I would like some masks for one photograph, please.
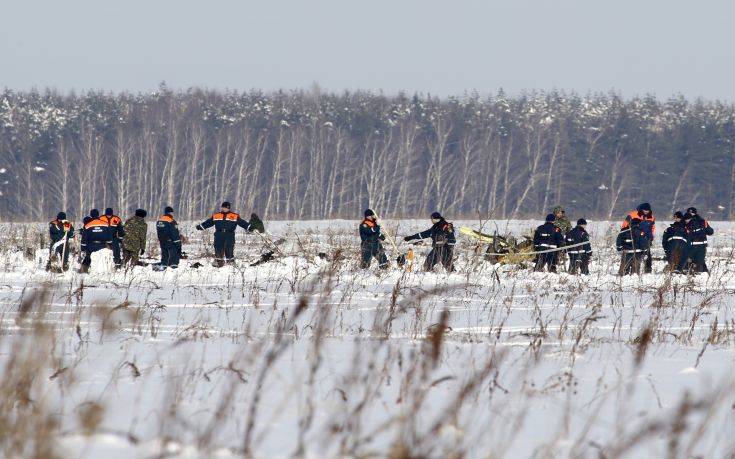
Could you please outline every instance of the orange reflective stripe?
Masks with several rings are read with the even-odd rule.
[[[159,221],[170,222],[174,222],[174,219],[170,216],[165,214],[160,217],[159,216]]]
[[[84,228],[86,229],[90,229],[88,228],[96,227],[109,226],[108,223],[100,218],[89,221],[86,225],[85,223]]]
[[[633,210],[635,211],[630,211],[622,223],[621,229],[625,229],[629,227],[629,223],[628,219],[638,219],[642,221],[649,221],[653,223],[653,228],[655,231],[655,218],[652,213],[648,216],[640,215],[637,210]]]
[[[370,220],[366,219],[364,220],[363,220],[362,224],[364,224],[372,228],[378,225],[374,222]]]
[[[231,212],[224,213],[220,212],[219,212],[212,215],[212,220],[217,221],[227,220],[230,221],[237,221],[239,218],[239,214]]]

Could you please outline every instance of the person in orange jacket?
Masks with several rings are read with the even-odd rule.
[[[637,207],[637,209],[628,213],[621,225],[621,231],[630,228],[631,220],[636,219],[640,220],[639,227],[645,234],[648,240],[650,241],[654,240],[655,230],[655,220],[650,203],[644,202]],[[644,264],[644,273],[652,273],[652,255],[649,246],[643,255],[645,259]]]
[[[222,267],[225,263],[234,264],[235,231],[238,226],[251,233],[255,229],[249,222],[242,219],[239,214],[231,211],[231,204],[226,201],[221,204],[221,211],[215,213],[209,218],[200,224],[196,226],[197,231],[201,231],[214,226],[215,228],[214,242],[215,256],[214,267]]]
[[[101,218],[97,209],[92,209],[88,218],[85,218],[82,235],[81,248],[84,254],[79,273],[87,273],[91,264],[91,254],[99,250],[106,248],[111,245],[114,234],[114,230],[107,221]]]
[[[112,208],[106,208],[104,215],[100,216],[100,220],[107,222],[111,229],[113,236],[110,243],[110,247],[113,253],[113,256],[115,267],[118,268],[122,266],[121,251],[121,241],[125,235],[122,220],[119,216],[115,215]]]

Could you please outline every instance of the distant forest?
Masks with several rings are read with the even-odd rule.
[[[625,99],[615,94],[578,95],[558,92],[443,98],[403,95],[389,96],[365,92],[324,93],[316,87],[308,91],[270,92],[172,91],[163,86],[151,94],[24,92],[5,90],[0,97],[0,219],[5,220],[47,220],[63,209],[76,221],[91,208],[113,206],[122,217],[141,206],[155,216],[167,205],[175,206],[180,219],[199,219],[215,210],[223,199],[233,202],[233,209],[247,216],[253,211],[268,219],[360,218],[366,206],[389,217],[424,217],[436,209],[450,218],[542,218],[555,204],[564,205],[572,218],[616,218],[643,201],[650,202],[661,219],[668,219],[671,211],[693,205],[710,219],[734,219],[735,208],[735,107],[729,103],[648,97]]]

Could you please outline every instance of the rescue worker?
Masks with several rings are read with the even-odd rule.
[[[554,225],[558,227],[561,231],[564,237],[572,228],[571,221],[566,217],[564,208],[561,206],[557,206],[552,209],[552,213],[555,215]]]
[[[545,219],[545,223],[536,228],[533,240],[534,250],[539,251],[544,251],[558,248],[564,246],[564,238],[562,234],[561,229],[554,224],[555,218],[555,214],[548,214]],[[534,271],[539,272],[543,271],[545,266],[549,272],[557,272],[557,251],[537,254]]]
[[[684,216],[680,211],[676,211],[673,215],[674,222],[663,232],[662,245],[664,250],[669,272],[680,273],[684,271],[686,265],[687,259],[686,249],[688,244],[685,224],[683,220]]]
[[[653,241],[655,234],[655,218],[650,204],[646,202],[639,204],[636,210],[628,213],[621,225],[621,231],[629,227],[630,227],[630,221],[636,218],[640,220],[640,229],[644,231],[649,241]],[[644,255],[645,260],[644,269],[645,273],[652,273],[652,255],[649,247]]]
[[[377,218],[373,210],[367,209],[364,213],[364,219],[360,225],[359,230],[361,241],[361,261],[360,265],[361,269],[365,269],[369,268],[372,258],[377,260],[381,269],[386,269],[390,266],[381,242],[385,240],[385,235],[381,233],[381,227],[377,222]]]
[[[144,254],[146,246],[147,226],[145,219],[147,215],[146,211],[142,209],[137,209],[134,215],[125,222],[124,229],[124,237],[122,242],[123,246],[123,261],[125,265],[136,266],[139,261],[139,257]]]
[[[585,244],[580,246],[569,248],[567,252],[570,261],[569,268],[569,274],[577,274],[578,270],[583,275],[589,275],[589,261],[592,255],[591,245],[589,241],[589,235],[586,230],[587,221],[581,217],[577,222],[575,227],[565,236],[565,245],[569,246],[579,244]]]
[[[113,253],[113,257],[115,265],[118,268],[122,266],[121,253],[121,240],[124,238],[125,234],[121,218],[114,214],[113,208],[106,208],[104,215],[100,217],[101,220],[107,222],[112,229],[113,236],[110,245],[110,247]]]
[[[215,231],[214,242],[215,258],[214,267],[222,267],[225,263],[234,264],[235,231],[238,226],[250,232],[254,231],[249,223],[241,218],[239,214],[232,212],[230,203],[225,201],[221,205],[221,210],[213,215],[208,219],[195,227],[199,231],[215,226]]]
[[[161,253],[161,260],[159,264],[154,266],[153,269],[159,271],[165,270],[168,267],[174,269],[178,268],[181,252],[181,239],[177,223],[173,216],[174,212],[173,207],[167,206],[164,210],[164,214],[160,216],[156,224],[157,236],[159,241]]]
[[[84,225],[84,230],[82,234],[81,248],[84,254],[79,273],[87,273],[91,264],[91,254],[102,249],[107,248],[111,245],[112,240],[114,236],[113,229],[106,220],[101,219],[97,209],[91,209],[89,217]]]
[[[453,250],[456,240],[454,229],[452,223],[447,222],[443,216],[438,212],[433,212],[430,217],[432,225],[429,229],[409,236],[404,237],[404,241],[408,241],[432,238],[432,249],[426,259],[423,267],[425,271],[431,271],[437,263],[441,263],[448,272],[454,271],[453,262]]]
[[[61,271],[68,271],[68,265],[69,255],[71,251],[71,244],[70,240],[74,238],[74,228],[72,223],[67,220],[67,215],[63,212],[59,212],[54,220],[49,223],[49,234],[50,238],[49,257],[46,267],[47,271],[51,270],[51,266],[52,260],[58,256],[61,260]]]
[[[705,272],[709,272],[706,264],[707,236],[712,236],[714,233],[713,227],[709,226],[708,222],[698,215],[696,208],[689,208],[684,217],[688,245],[686,251],[687,257],[691,264],[688,271],[698,273]]]
[[[572,228],[570,220],[566,217],[565,213],[565,209],[561,206],[556,206],[551,210],[555,217],[554,223],[561,231],[563,237],[565,237]],[[564,251],[554,252],[556,259],[554,264],[557,266],[566,264],[566,252]]]
[[[617,251],[621,252],[621,263],[619,271],[619,275],[640,274],[640,266],[646,251],[650,250],[650,240],[645,232],[641,227],[642,220],[638,218],[631,218],[627,223],[627,227],[621,230],[616,239],[616,245]]]

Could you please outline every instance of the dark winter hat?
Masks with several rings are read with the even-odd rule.
[[[146,210],[142,209],[137,209],[135,212],[135,216],[142,218],[144,218],[148,215],[147,214]]]
[[[693,218],[697,214],[693,214],[689,212],[687,212],[686,214],[685,212],[683,219],[685,220],[689,220]]]
[[[170,206],[166,206],[164,210],[165,215],[166,214],[173,213],[174,211],[174,209]]]
[[[364,215],[367,219],[367,217],[375,216],[375,214],[373,210],[368,208],[364,211]]]
[[[556,218],[554,214],[552,213],[547,215],[545,221],[548,222],[552,222],[556,220]]]
[[[430,217],[432,219],[442,219],[442,217],[440,213],[438,212],[433,212]]]
[[[92,209],[90,212],[90,217],[94,218],[98,218],[100,216],[99,211],[98,209]]]
[[[221,207],[224,208],[230,209],[231,207],[230,202],[226,201],[224,202],[222,202]]]
[[[694,207],[690,207],[686,209],[686,212],[693,215],[697,215],[698,213],[697,209]]]
[[[683,219],[684,219],[684,216],[682,212],[678,211],[677,211],[673,214],[674,218]]]
[[[93,218],[89,216],[85,216],[83,219],[83,224],[85,225],[92,220],[93,220]]]
[[[112,216],[114,214],[113,209],[114,208],[109,207],[105,209],[105,215],[108,216]]]
[[[57,215],[57,220],[66,220],[67,216],[66,216],[65,212],[59,212]]]
[[[587,225],[587,221],[583,218],[580,218],[579,220],[578,218],[577,225],[581,226],[586,225]]]
[[[652,211],[651,205],[649,203],[645,202],[645,203],[640,204],[638,208],[639,211]]]

